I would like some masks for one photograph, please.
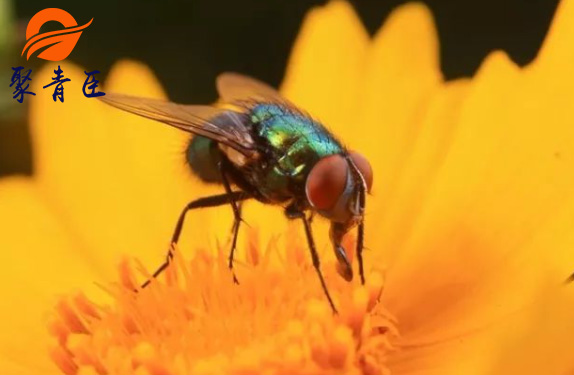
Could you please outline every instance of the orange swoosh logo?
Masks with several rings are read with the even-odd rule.
[[[65,59],[71,52],[78,41],[83,29],[87,28],[92,23],[93,18],[86,24],[79,26],[73,17],[67,12],[61,9],[55,8],[47,8],[37,13],[33,16],[28,24],[26,31],[27,42],[22,51],[22,56],[27,51],[26,58],[29,59],[31,55],[39,50],[44,49],[36,56],[39,58],[52,61],[59,61]],[[39,33],[41,26],[50,21],[56,21],[63,25],[64,29],[43,33]]]

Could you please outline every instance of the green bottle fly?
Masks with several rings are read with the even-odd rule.
[[[281,205],[288,219],[302,219],[313,263],[333,312],[337,311],[324,280],[311,229],[310,214],[315,212],[331,221],[330,237],[337,260],[339,274],[350,282],[353,277],[353,270],[342,244],[343,236],[354,227],[358,227],[356,251],[361,282],[365,282],[362,255],[364,231],[364,214],[366,195],[371,188],[373,177],[372,170],[367,160],[357,152],[347,150],[323,125],[289,102],[270,86],[248,77],[233,73],[224,73],[218,77],[217,86],[222,103],[214,106],[184,105],[162,101],[108,93],[100,99],[110,105],[141,116],[159,121],[193,134],[187,149],[187,160],[193,172],[204,182],[221,184],[225,193],[194,200],[185,207],[178,220],[172,238],[172,243],[178,243],[186,213],[193,209],[229,204],[234,211],[233,237],[228,266],[233,270],[233,260],[237,237],[241,222],[241,201],[254,199],[266,204]],[[156,277],[170,264],[170,253],[165,261],[152,276]]]

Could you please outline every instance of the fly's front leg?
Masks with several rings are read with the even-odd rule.
[[[363,251],[364,235],[364,224],[362,220],[358,227],[357,243],[356,250],[357,257],[359,266],[359,271],[361,283],[363,285],[365,284],[364,265],[362,251]]]
[[[358,261],[361,284],[365,284],[363,257],[364,237],[364,216],[367,188],[366,181],[357,167],[350,157],[347,154],[346,158],[349,164],[351,173],[354,175],[354,190],[359,191],[358,200],[358,206],[356,210],[360,215],[360,221],[358,224],[358,228],[356,248],[356,253]]]
[[[312,229],[310,221],[307,217],[304,212],[300,210],[293,206],[288,206],[285,211],[286,216],[290,219],[300,219],[303,221],[305,230],[306,237],[311,255],[313,265],[318,275],[322,288],[332,310],[334,314],[337,314],[338,312],[332,299],[323,276],[320,266],[320,260],[316,248],[312,232]]]
[[[176,245],[179,240],[187,212],[194,209],[203,208],[215,207],[230,203],[231,201],[236,202],[251,198],[247,193],[235,191],[237,192],[227,192],[223,194],[200,198],[189,203],[186,206],[182,211],[179,217],[171,239],[171,244]],[[166,259],[153,274],[151,278],[144,283],[141,287],[144,288],[150,283],[152,279],[157,278],[169,265],[173,257],[172,249],[170,246]]]

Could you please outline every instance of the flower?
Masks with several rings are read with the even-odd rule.
[[[366,205],[367,285],[348,284],[334,276],[332,255],[323,251],[323,270],[342,314],[334,317],[329,311],[296,223],[287,223],[278,208],[248,202],[244,215],[251,228],[243,231],[237,269],[241,285],[234,285],[224,263],[227,236],[232,217],[228,207],[189,215],[173,268],[145,290],[134,295],[135,279],[160,262],[175,220],[185,202],[213,191],[190,178],[181,154],[188,136],[171,128],[106,107],[80,95],[83,71],[67,63],[61,67],[71,80],[66,87],[65,103],[53,103],[48,95],[39,95],[31,100],[30,121],[34,145],[35,171],[33,178],[13,177],[0,181],[0,208],[3,310],[0,367],[5,374],[58,373],[96,374],[275,373],[382,373],[397,374],[572,373],[574,364],[568,349],[574,328],[568,318],[573,307],[572,286],[562,283],[574,270],[574,182],[572,178],[574,133],[573,80],[574,1],[563,0],[541,51],[533,64],[520,69],[502,52],[491,53],[473,79],[444,82],[440,73],[435,30],[427,8],[417,3],[398,7],[371,41],[348,3],[334,2],[309,13],[293,51],[282,89],[285,95],[323,121],[347,143],[368,157],[374,169],[375,185]],[[151,72],[139,63],[121,62],[111,71],[104,90],[156,97],[165,96]],[[325,224],[317,223],[315,233],[320,248],[328,245]],[[50,68],[34,76],[36,87],[49,80]],[[139,267],[122,260],[126,256],[138,259]]]

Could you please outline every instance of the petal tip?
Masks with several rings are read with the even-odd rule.
[[[351,4],[347,1],[341,0],[333,0],[322,6],[315,7],[308,13],[307,17],[329,17],[353,19],[359,19],[359,18]]]
[[[437,72],[439,71],[439,40],[432,12],[424,3],[414,2],[399,6],[393,10],[374,36],[375,58],[382,58],[387,55],[391,59],[401,61],[399,65],[407,64],[411,67],[417,65],[425,67]]]
[[[325,5],[312,8],[306,15],[304,19],[299,33],[298,40],[303,39],[309,39],[309,35],[317,35],[322,30],[329,31],[329,34],[333,32],[332,26],[337,26],[337,29],[344,30],[349,34],[368,41],[368,34],[362,23],[360,18],[350,3],[342,0],[334,0],[329,2]]]
[[[404,33],[406,31],[412,30],[419,33],[425,33],[422,35],[431,35],[434,39],[438,39],[436,35],[436,30],[433,13],[426,4],[419,2],[411,2],[397,7],[391,12],[383,26],[379,31],[379,33],[387,29],[395,29]]]
[[[499,50],[495,50],[488,54],[482,62],[476,74],[478,76],[490,71],[496,71],[501,70],[510,74],[514,72],[518,72],[521,68],[515,63],[505,51]]]
[[[552,70],[559,68],[570,71],[572,64],[574,64],[574,51],[571,47],[574,42],[574,1],[570,0],[562,0],[558,4],[549,29],[545,37],[540,50],[535,61],[551,67]]]

